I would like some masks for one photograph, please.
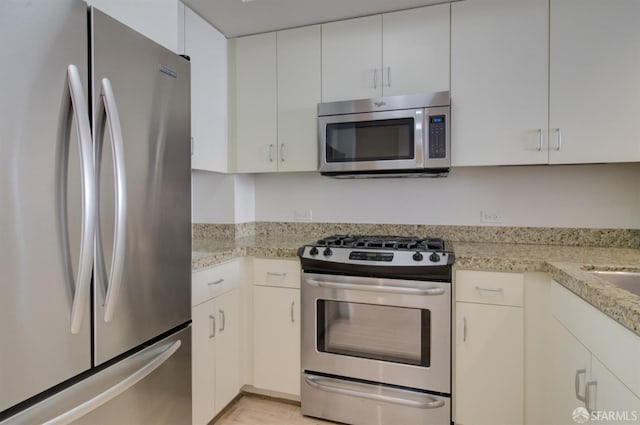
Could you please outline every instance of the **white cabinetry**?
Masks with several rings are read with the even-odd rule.
[[[450,6],[446,4],[328,23],[322,25],[322,102],[407,94],[432,91],[449,91],[449,24]]]
[[[233,261],[206,270],[194,273],[192,283],[192,390],[193,424],[198,425],[206,424],[239,393],[240,383],[240,328],[239,275],[239,261]]]
[[[640,3],[631,1],[609,2],[602,0],[552,0],[549,5],[548,0],[468,0],[452,4],[451,69],[452,122],[452,166],[620,162],[640,160],[640,123],[636,118],[640,113],[640,62],[636,59],[640,46]]]
[[[320,100],[320,25],[234,39],[235,73],[235,111],[234,115],[236,172],[317,171],[317,104]]]
[[[551,301],[554,318],[552,328],[552,339],[550,345],[552,361],[549,371],[548,414],[547,422],[562,425],[576,423],[573,418],[574,410],[580,406],[589,410],[591,423],[615,423],[636,422],[640,417],[640,375],[637,368],[637,360],[640,356],[640,337],[632,333],[557,283],[552,281],[551,290]]]
[[[523,423],[524,383],[523,310],[523,274],[462,271],[457,271],[455,281],[456,297],[455,382],[454,391],[456,424],[504,424],[515,425]]]
[[[548,0],[468,0],[452,4],[451,43],[452,158],[453,166],[476,165],[539,164],[548,162],[547,138],[548,118]]]
[[[550,163],[620,162],[640,160],[640,61],[637,56],[640,49],[640,1],[577,0],[551,0],[550,87]]]
[[[299,397],[300,391],[300,291],[299,287],[300,269],[298,260],[276,260],[254,259],[254,373],[253,386],[259,389],[276,392]]]
[[[278,171],[316,171],[318,166],[317,153],[317,104],[321,101],[320,26],[316,25],[277,32],[277,91],[278,139]]]
[[[277,82],[276,33],[267,33],[258,35],[238,38],[233,40],[235,63],[234,87],[235,91],[235,145],[236,171],[241,172],[258,172],[277,171]]]
[[[184,21],[184,34],[185,54],[189,56],[191,61],[191,120],[192,152],[192,169],[222,172],[228,172],[227,101],[227,39],[208,23],[189,8],[185,8]]]

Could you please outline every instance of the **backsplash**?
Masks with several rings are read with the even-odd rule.
[[[237,224],[193,224],[193,240],[212,239],[234,239],[253,236],[258,237],[279,238],[294,237],[298,240],[307,239],[311,241],[333,234],[349,234],[425,236],[438,237],[451,241],[464,242],[505,243],[574,246],[640,248],[640,230],[636,229],[551,228],[541,227],[466,226],[397,224],[314,223],[291,222],[252,222]]]

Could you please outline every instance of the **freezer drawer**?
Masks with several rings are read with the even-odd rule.
[[[191,324],[185,328],[66,389],[0,423],[0,425],[34,424],[38,423],[86,425],[138,424],[171,425],[191,424]]]
[[[375,425],[392,424],[415,425],[450,425],[450,398],[400,388],[342,379],[308,374],[303,372],[301,385],[302,415],[317,417],[339,422],[357,425]]]

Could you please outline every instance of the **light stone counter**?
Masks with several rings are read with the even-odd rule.
[[[550,274],[552,278],[633,332],[640,335],[640,297],[605,282],[599,278],[586,272],[583,267],[630,269],[640,269],[640,249],[626,248],[612,248],[478,242],[455,242],[448,244],[454,251],[456,256],[455,269],[508,272],[544,272]],[[245,256],[273,258],[291,258],[296,256],[297,248],[307,243],[314,242],[311,238],[295,237],[252,236],[229,240],[194,240],[192,266],[194,272],[234,258]]]

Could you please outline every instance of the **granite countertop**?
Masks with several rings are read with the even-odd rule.
[[[456,269],[508,272],[544,272],[550,274],[552,278],[633,332],[640,336],[640,297],[608,283],[598,277],[588,273],[585,269],[640,269],[640,249],[622,248],[582,247],[553,245],[453,242],[452,246],[456,256]],[[230,240],[221,240],[193,241],[192,270],[197,271],[234,258],[246,256],[277,258],[291,258],[296,256],[297,248],[310,242],[309,238],[284,237],[280,238],[252,236]]]

